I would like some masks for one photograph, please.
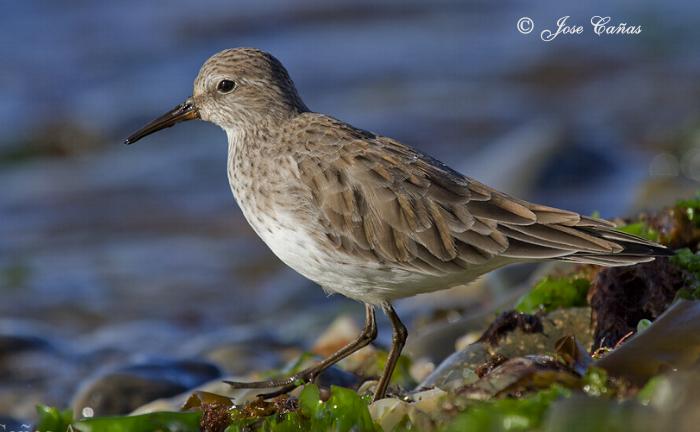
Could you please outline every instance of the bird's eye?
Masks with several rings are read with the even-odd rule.
[[[217,86],[217,90],[221,93],[228,93],[232,91],[235,87],[235,82],[230,80],[223,80],[219,82]]]

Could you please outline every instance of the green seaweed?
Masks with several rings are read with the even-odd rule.
[[[512,399],[508,398],[487,402],[479,402],[458,415],[444,427],[443,432],[480,431],[489,431],[493,432],[508,431],[528,431],[538,428],[542,424],[550,406],[556,400],[571,396],[571,390],[555,385],[547,389],[519,399]]]
[[[199,423],[202,412],[158,412],[134,416],[98,417],[73,421],[71,409],[61,411],[56,408],[40,405],[37,408],[39,420],[35,430],[39,432],[64,432],[68,431],[85,432],[150,432],[157,431],[180,432],[195,432],[200,430]]]
[[[676,250],[676,254],[671,259],[674,264],[691,273],[696,276],[700,276],[700,255],[694,254],[691,250],[687,248]]]
[[[693,222],[696,227],[700,227],[700,192],[697,193],[695,198],[684,200],[680,200],[676,202],[675,207],[679,209],[684,211],[689,221]]]
[[[641,221],[639,222],[633,223],[622,226],[615,228],[619,231],[629,234],[651,241],[655,242],[659,242],[660,236],[658,231],[650,227],[646,222]]]
[[[548,312],[559,308],[578,307],[587,305],[586,295],[590,287],[590,282],[586,279],[578,277],[545,277],[536,284],[529,292],[519,299],[515,307],[517,311],[531,314],[541,310]]]
[[[233,423],[227,428],[225,432],[240,432],[252,430],[272,432],[310,431],[315,432],[330,431],[343,432],[347,431],[368,432],[378,432],[382,430],[373,422],[368,409],[368,402],[352,390],[336,386],[331,386],[330,398],[326,402],[322,402],[319,389],[314,383],[305,386],[299,397],[299,409],[295,412],[278,415],[271,415],[263,419],[245,418],[237,418],[235,413]]]
[[[231,412],[232,423],[226,428],[226,432],[260,431],[267,432],[318,431],[355,432],[381,432],[380,427],[372,421],[368,408],[369,399],[364,399],[352,390],[332,385],[329,399],[325,402],[321,400],[320,390],[315,384],[305,385],[299,397],[299,409],[296,411],[259,417],[242,414],[240,410],[234,409]],[[40,419],[36,427],[37,432],[150,432],[154,431],[187,432],[200,430],[201,411],[177,412],[157,412],[134,416],[98,417],[73,421],[71,410],[61,411],[55,408],[41,405],[36,408]]]
[[[640,389],[636,397],[639,402],[644,405],[648,405],[652,400],[658,391],[664,387],[664,385],[668,385],[668,378],[663,375],[658,375],[649,379],[645,385]]]
[[[180,432],[200,431],[200,422],[201,412],[195,412],[157,412],[133,416],[100,417],[81,420],[72,423],[72,430],[82,432],[150,432],[157,431]]]
[[[35,429],[38,432],[65,432],[71,424],[73,420],[72,410],[68,409],[62,411],[54,407],[50,407],[45,405],[37,405],[36,409],[39,419]]]
[[[677,291],[676,296],[679,298],[690,300],[700,300],[700,255],[697,255],[687,248],[676,250],[676,254],[671,258],[671,262],[687,272],[686,284],[687,285]]]
[[[594,367],[590,367],[586,372],[582,379],[582,390],[590,396],[598,397],[611,395],[614,392],[608,384],[608,375],[606,371],[600,368]]]
[[[652,322],[651,320],[647,319],[643,319],[639,320],[636,327],[637,333],[639,333],[645,330],[651,326]]]
[[[361,398],[357,393],[352,390],[336,386],[331,386],[331,397],[324,403],[320,403],[320,392],[316,386],[307,387],[303,390],[309,392],[304,398],[305,402],[300,405],[302,414],[311,418],[310,430],[326,430],[347,431],[351,430],[364,431],[380,431],[379,427],[373,422],[368,409],[368,401]]]

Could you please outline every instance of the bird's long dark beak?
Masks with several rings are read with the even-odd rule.
[[[132,144],[144,137],[165,128],[171,127],[177,123],[200,118],[199,112],[195,106],[192,98],[190,97],[183,103],[149,123],[139,130],[130,135],[124,142],[127,144]]]

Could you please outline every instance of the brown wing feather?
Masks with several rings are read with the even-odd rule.
[[[380,262],[425,272],[438,273],[457,271],[473,265],[482,265],[497,257],[515,260],[558,258],[609,264],[634,262],[624,251],[627,243],[641,243],[653,248],[659,245],[611,230],[609,222],[581,216],[573,212],[529,203],[508,196],[454,171],[437,161],[391,139],[355,129],[327,117],[319,117],[317,128],[332,128],[337,137],[324,147],[317,142],[308,142],[310,150],[299,161],[300,175],[314,191],[314,198],[320,210],[320,219],[334,245],[351,254],[370,254]]]

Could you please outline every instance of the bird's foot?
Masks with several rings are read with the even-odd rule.
[[[289,377],[285,378],[262,381],[247,382],[223,381],[235,389],[255,389],[279,388],[271,392],[258,394],[257,397],[263,399],[268,399],[290,392],[296,388],[314,380],[316,376],[320,373],[315,366],[299,372]]]

